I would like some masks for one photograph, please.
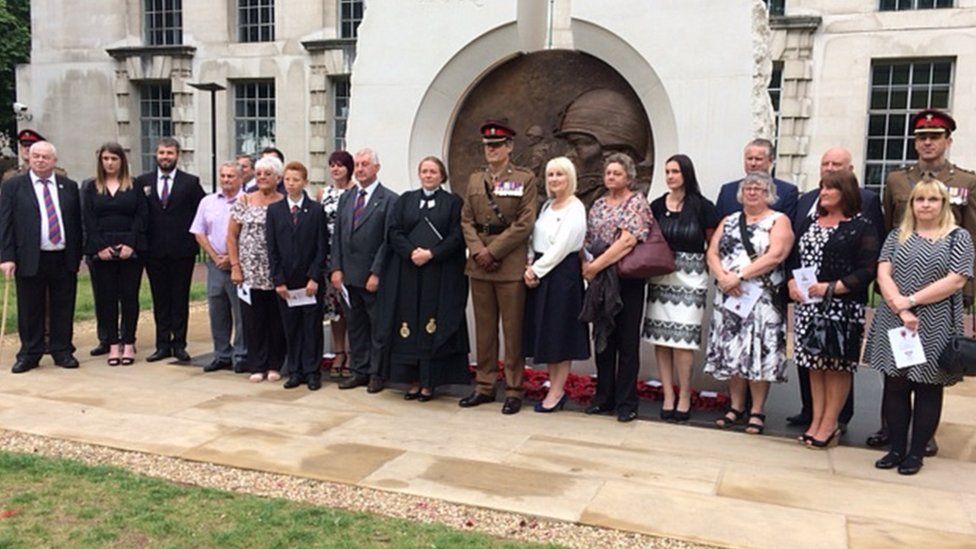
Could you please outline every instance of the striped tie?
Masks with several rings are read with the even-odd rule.
[[[365,209],[365,204],[366,190],[360,190],[358,194],[357,198],[353,212],[353,222],[354,228],[358,227]]]
[[[59,245],[62,240],[61,228],[57,210],[54,204],[50,189],[50,180],[46,179],[39,180],[43,187],[43,194],[44,202],[47,218],[49,242],[53,245]]]
[[[170,191],[169,184],[169,180],[170,176],[167,174],[162,174],[163,187],[160,196],[160,200],[161,204],[164,209],[167,207],[169,198]]]

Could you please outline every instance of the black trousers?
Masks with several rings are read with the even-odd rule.
[[[369,292],[364,288],[347,286],[350,302],[348,307],[343,303],[344,310],[346,314],[350,351],[351,362],[350,369],[353,375],[367,377],[373,375],[382,376],[381,366],[383,351],[382,345],[375,336],[374,331],[379,322],[377,300],[377,294]]]
[[[143,266],[141,260],[136,257],[125,260],[114,260],[104,261],[96,259],[91,262],[96,317],[99,330],[105,332],[105,340],[99,339],[109,344],[134,344],[139,313],[139,295]],[[120,328],[120,312],[121,314],[121,331]]]
[[[263,373],[271,370],[280,371],[284,362],[285,352],[285,339],[277,301],[281,301],[274,290],[261,290],[252,288],[250,292],[251,305],[241,301],[241,307],[245,339],[248,345],[247,362],[249,371],[253,373]],[[321,333],[321,324],[318,329]]]
[[[322,327],[324,312],[322,305],[322,295],[317,297],[316,304],[299,307],[288,307],[287,302],[279,297],[278,301],[287,349],[286,354],[288,363],[286,369],[290,375],[304,379],[320,375],[323,347],[323,332]]]
[[[160,350],[185,349],[189,310],[189,294],[196,257],[180,258],[156,258],[150,257],[146,265],[153,301],[153,313],[156,326],[156,348]]]
[[[101,305],[98,299],[94,299],[94,308],[96,319],[96,324],[97,338],[100,344],[104,345],[108,345],[108,330],[101,320],[105,313],[99,311]],[[88,269],[89,277],[92,287],[93,297],[96,293],[96,283],[97,274],[93,267],[94,261],[91,256],[85,256],[85,263]]]
[[[926,445],[934,437],[940,420],[943,402],[944,389],[942,385],[919,383],[911,381],[904,377],[886,376],[884,388],[883,417],[887,425],[892,451],[905,455],[907,448],[908,454],[923,458]],[[909,429],[911,425],[911,441],[909,447]]]
[[[41,251],[37,274],[27,277],[16,274],[16,287],[19,335],[21,342],[21,348],[17,355],[18,360],[33,363],[37,363],[45,352],[45,311],[49,312],[49,336],[47,348],[57,363],[63,361],[74,352],[75,348],[72,343],[77,281],[77,271],[66,263],[65,252],[49,252]]]
[[[615,331],[610,335],[606,349],[596,354],[597,387],[593,402],[606,409],[615,409],[618,415],[625,415],[638,410],[638,400],[636,385],[640,368],[639,348],[640,344],[640,331],[643,313],[645,286],[645,280],[636,280],[620,279],[620,293],[624,308],[617,314]]]
[[[797,375],[800,388],[802,407],[801,414],[808,418],[812,417],[812,400],[809,376],[809,369],[797,366]],[[854,392],[853,378],[854,374],[851,374],[852,380],[852,384],[846,401],[838,417],[838,422],[844,424],[849,424],[854,414]]]

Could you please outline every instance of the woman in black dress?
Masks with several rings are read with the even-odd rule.
[[[395,205],[389,232],[389,242],[395,256],[384,276],[388,301],[381,299],[391,309],[393,334],[390,343],[390,381],[411,383],[411,388],[403,397],[408,400],[429,401],[435,387],[444,384],[469,384],[468,357],[469,345],[466,324],[467,280],[464,275],[465,247],[460,225],[461,199],[441,187],[448,177],[445,167],[438,158],[431,156],[423,159],[418,168],[422,188],[402,194]]]
[[[135,338],[139,309],[138,297],[142,274],[143,264],[139,255],[145,252],[147,245],[146,232],[148,220],[148,207],[145,195],[133,186],[124,149],[117,143],[106,143],[97,150],[97,176],[83,183],[83,220],[86,234],[84,252],[92,258],[94,296],[98,324],[105,327],[109,346],[108,365],[132,365],[135,357]]]

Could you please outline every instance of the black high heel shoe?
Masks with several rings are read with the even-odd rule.
[[[562,410],[564,407],[568,397],[569,396],[565,393],[560,399],[553,407],[549,408],[545,408],[542,401],[537,402],[534,406],[534,411],[540,413],[551,413],[557,410]]]
[[[665,421],[668,421],[673,419],[676,412],[677,411],[673,408],[669,410],[664,408],[663,405],[660,411],[660,418]]]
[[[825,449],[838,445],[841,434],[841,429],[837,429],[825,440],[819,440],[811,436],[809,438],[808,448]]]
[[[422,388],[417,397],[418,402],[428,402],[434,398],[432,389],[430,393],[424,393]]]
[[[675,410],[672,415],[672,421],[677,422],[685,422],[690,420],[691,414],[690,413],[690,409],[686,411],[681,411]]]

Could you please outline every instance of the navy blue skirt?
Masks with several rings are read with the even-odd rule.
[[[557,363],[569,360],[587,360],[590,356],[589,332],[587,324],[577,319],[582,307],[584,292],[580,261],[578,253],[571,253],[541,280],[539,286],[527,291],[523,329],[523,353],[525,357],[532,357],[535,364]],[[537,259],[542,254],[536,254]]]

